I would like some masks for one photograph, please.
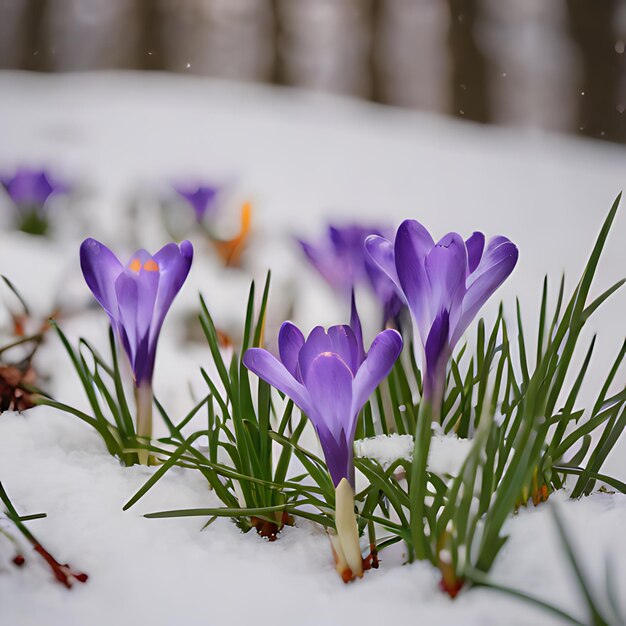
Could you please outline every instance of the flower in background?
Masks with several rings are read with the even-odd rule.
[[[243,360],[246,367],[268,383],[290,397],[311,420],[318,435],[331,478],[336,490],[336,522],[337,534],[334,546],[338,571],[346,581],[362,575],[363,569],[356,519],[354,515],[354,476],[353,445],[359,412],[380,382],[388,375],[402,349],[402,338],[396,330],[385,330],[376,336],[367,354],[363,346],[360,325],[353,306],[353,320],[351,326],[341,325],[330,327],[327,333],[321,326],[315,327],[306,339],[300,330],[290,322],[284,322],[278,335],[280,361],[265,349],[255,348],[247,350]]]
[[[493,237],[485,246],[485,236],[477,231],[465,242],[458,233],[448,233],[436,243],[424,226],[414,220],[405,220],[398,229],[394,243],[380,236],[369,236],[366,242],[367,250],[379,266],[391,279],[408,304],[424,353],[424,396],[434,407],[441,402],[444,389],[446,366],[455,346],[482,306],[513,271],[518,259],[518,248],[504,236]]]
[[[226,267],[241,267],[243,254],[249,241],[252,221],[252,205],[248,200],[242,204],[240,211],[240,228],[238,233],[231,239],[220,239],[211,235],[211,241],[218,256]]]
[[[394,284],[387,275],[371,258],[365,251],[366,259],[366,269],[368,278],[371,286],[377,298],[383,309],[382,325],[386,326],[388,322],[395,320],[399,315],[403,305],[402,299],[398,294]]]
[[[205,218],[209,215],[215,216],[218,205],[218,199],[222,189],[216,185],[202,185],[192,186],[180,185],[174,185],[174,189],[180,197],[184,199],[191,207],[195,213],[196,223],[200,228],[200,232],[208,238],[223,264],[228,267],[241,267],[242,255],[248,243],[251,230],[252,214],[252,204],[248,201],[242,202],[239,220],[240,224],[239,231],[235,236],[229,239],[221,239],[216,232],[215,224],[205,224]]]
[[[13,175],[0,175],[0,182],[4,188],[16,211],[16,224],[18,229],[31,234],[43,235],[48,231],[49,223],[46,207],[48,201],[53,195],[65,193],[69,191],[67,186],[51,178],[48,172],[44,170],[23,167],[17,169]]]
[[[217,198],[220,190],[218,186],[212,185],[200,185],[194,186],[174,185],[174,189],[178,194],[182,198],[191,206],[194,211],[197,223],[201,223],[208,214],[214,212],[217,206]]]
[[[173,301],[186,279],[192,263],[193,249],[190,241],[183,241],[179,246],[171,242],[153,255],[144,250],[138,250],[124,267],[108,247],[89,237],[82,244],[80,250],[80,262],[85,281],[95,297],[109,316],[112,326],[118,336],[127,355],[133,371],[137,402],[137,435],[147,441],[151,437],[152,423],[152,380],[158,339],[164,319]],[[148,462],[145,454],[140,462]]]
[[[330,225],[327,234],[317,245],[302,240],[298,240],[308,260],[328,283],[338,292],[348,296],[356,285],[363,283],[369,284],[383,308],[383,325],[397,316],[403,304],[393,283],[370,257],[365,250],[365,240],[370,235],[386,236],[386,231],[378,228],[355,225],[340,227]]]

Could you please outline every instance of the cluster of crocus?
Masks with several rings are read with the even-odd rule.
[[[15,222],[18,229],[31,234],[42,235],[46,234],[49,228],[49,221],[46,209],[48,201],[53,195],[65,193],[69,191],[67,186],[53,179],[46,170],[23,167],[17,169],[13,175],[0,175],[0,181],[15,210]]]
[[[398,229],[394,243],[379,234],[367,235],[368,229],[330,229],[330,251],[301,242],[306,255],[330,283],[341,289],[350,289],[359,277],[372,274],[367,268],[373,264],[385,278],[383,283],[399,301],[407,304],[414,320],[415,331],[421,342],[424,372],[424,399],[436,415],[443,396],[447,363],[456,344],[482,306],[512,271],[517,261],[518,250],[506,237],[495,237],[486,244],[484,234],[476,232],[465,242],[457,233],[449,233],[436,243],[426,229],[415,220],[405,220]],[[362,559],[354,510],[354,481],[353,444],[357,418],[361,409],[378,384],[388,375],[402,348],[402,339],[396,331],[388,330],[377,335],[367,355],[364,350],[353,298],[353,314],[351,326],[333,326],[327,333],[319,326],[306,339],[292,323],[284,322],[279,335],[280,361],[264,349],[249,349],[244,358],[245,365],[261,378],[287,395],[304,411],[315,426],[336,492],[335,518],[337,533],[333,543],[338,570],[345,581],[362,574]]]
[[[446,367],[455,346],[483,305],[512,272],[518,260],[518,248],[504,236],[495,236],[486,244],[484,234],[476,231],[466,242],[458,233],[448,233],[436,243],[425,227],[415,220],[405,220],[398,229],[394,242],[377,235],[367,237],[366,246],[372,258],[393,282],[410,309],[423,354],[424,380],[424,397],[437,413],[444,391]]]
[[[385,330],[376,336],[367,354],[364,349],[359,319],[354,312],[351,325],[332,326],[326,331],[321,327],[315,327],[306,339],[300,330],[290,322],[285,322],[280,329],[278,341],[280,360],[263,348],[250,348],[244,356],[244,365],[261,378],[290,397],[312,422],[316,430],[336,493],[335,512],[336,536],[332,537],[337,570],[346,582],[363,573],[363,563],[354,508],[354,475],[353,446],[358,415],[374,390],[389,373],[402,349],[402,338],[396,330]]]
[[[402,303],[393,283],[365,251],[365,241],[369,235],[387,236],[389,230],[359,225],[336,226],[330,225],[324,238],[317,245],[299,239],[299,243],[306,257],[333,289],[347,298],[358,284],[367,283],[376,296],[383,310],[383,326],[397,316],[400,311]]]
[[[278,336],[279,359],[263,348],[250,348],[242,359],[248,369],[286,395],[305,413],[315,427],[335,491],[335,533],[331,537],[337,570],[346,582],[362,575],[364,567],[354,506],[355,478],[353,448],[358,416],[375,389],[389,374],[403,348],[402,336],[395,330],[387,329],[377,335],[366,353],[353,295],[351,324],[313,329],[307,338],[292,322],[284,322]],[[325,259],[322,253],[303,246],[311,258],[317,259],[319,268],[344,288],[354,284],[356,275],[372,275],[368,267],[374,267],[399,304],[408,304],[424,355],[424,400],[434,407],[442,401],[447,363],[457,342],[481,307],[513,270],[519,251],[506,237],[495,237],[487,243],[483,234],[475,232],[466,242],[457,233],[449,233],[436,243],[426,229],[416,221],[407,220],[398,229],[394,243],[380,235],[364,236],[368,229],[350,233],[332,230],[335,249],[361,248],[360,256],[339,273],[337,255]],[[169,244],[152,256],[143,249],[134,254],[124,267],[107,247],[89,238],[81,246],[81,264],[87,284],[108,315],[132,366],[137,394],[137,437],[148,442],[151,436],[152,382],[157,341],[164,317],[189,272],[193,251],[190,243]],[[141,461],[149,461],[147,451]]]
[[[152,380],[158,339],[164,319],[173,301],[186,279],[192,263],[193,249],[190,241],[183,241],[180,245],[169,243],[153,255],[144,250],[137,251],[126,265],[122,264],[108,248],[94,239],[86,239],[81,246],[80,253],[81,268],[86,282],[95,297],[106,312],[129,360],[133,372],[137,407],[137,420],[136,433],[141,442],[148,443],[152,432]],[[138,458],[145,465],[148,461],[148,454],[143,450]]]

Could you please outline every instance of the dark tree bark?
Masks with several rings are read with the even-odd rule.
[[[624,142],[626,138],[623,105],[620,101],[620,82],[626,79],[626,54],[617,39],[615,31],[615,17],[619,4],[619,0],[603,0],[599,2],[588,0],[568,0],[570,30],[580,51],[581,67],[581,79],[575,96],[579,101],[579,132],[593,138]]]
[[[478,9],[475,0],[449,0],[450,11],[449,50],[451,56],[452,106],[452,112],[458,116],[480,122],[488,122],[491,117],[487,93],[487,82],[485,58],[477,43],[475,35],[475,24],[477,20]]]

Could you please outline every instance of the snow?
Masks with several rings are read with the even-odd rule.
[[[389,434],[391,435],[382,435],[354,441],[354,452],[356,457],[363,457],[372,459],[376,461],[386,470],[395,460],[404,459],[410,460],[412,458],[413,444],[413,437],[409,435]]]
[[[411,460],[413,449],[413,437],[409,435],[390,434],[377,436],[355,441],[355,456],[369,458],[377,461],[385,470],[395,461],[401,459]],[[434,433],[432,438],[429,453],[428,466],[430,470],[442,475],[456,475],[460,469],[463,461],[466,457],[471,447],[471,440],[465,439],[460,439],[454,435],[446,435]]]
[[[91,300],[78,271],[77,251],[81,236],[96,236],[124,255],[140,243],[150,249],[165,243],[167,236],[150,218],[150,202],[144,203],[139,223],[131,226],[124,214],[129,194],[165,189],[169,181],[188,177],[234,180],[239,193],[254,200],[256,232],[248,272],[223,271],[201,245],[188,282],[165,322],[157,361],[155,388],[169,410],[181,416],[193,405],[188,389],[204,390],[197,366],[210,366],[207,348],[200,344],[180,346],[183,319],[197,309],[197,292],[202,290],[220,328],[239,329],[251,275],[261,281],[269,265],[274,279],[267,336],[270,340],[287,315],[302,327],[346,321],[347,309],[303,262],[289,237],[318,235],[328,218],[398,221],[415,216],[439,234],[453,229],[468,235],[474,228],[510,236],[521,248],[520,266],[500,293],[511,312],[514,293],[520,296],[528,329],[536,321],[541,281],[547,271],[556,282],[564,269],[571,286],[577,278],[603,218],[624,182],[626,155],[623,148],[564,137],[522,134],[318,95],[159,74],[36,75],[0,72],[0,171],[21,163],[50,164],[66,179],[82,181],[81,219],[46,242],[4,231],[0,235],[0,272],[11,277],[42,318],[60,301],[73,312],[61,321],[71,340],[83,335],[106,352],[106,319],[100,310],[80,311]],[[146,622],[153,626],[269,624],[377,624],[382,620],[446,625],[559,624],[558,620],[524,604],[486,590],[473,590],[452,601],[437,591],[438,573],[425,562],[403,567],[400,555],[382,553],[381,569],[346,587],[337,579],[325,533],[303,521],[271,544],[221,519],[201,533],[202,519],[149,520],[140,515],[156,510],[219,505],[199,475],[174,469],[129,512],[120,509],[154,470],[120,467],[89,428],[72,417],[41,407],[22,415],[0,415],[0,478],[22,513],[46,512],[49,517],[28,524],[56,556],[91,575],[89,581],[68,591],[52,581],[49,572],[33,557],[26,568],[0,571],[0,624],[24,626],[105,626]],[[511,537],[492,570],[493,580],[539,595],[577,613],[581,602],[561,553],[547,506],[522,510],[507,523]],[[605,555],[615,559],[618,587],[626,578],[626,497],[599,493],[575,503],[558,494],[565,521],[594,580],[601,582]],[[591,402],[623,337],[624,292],[605,305],[585,336],[600,330],[593,366],[580,398]],[[51,377],[47,387],[61,400],[86,406],[61,346],[51,336],[40,355],[39,367]],[[626,220],[622,210],[600,266],[596,293],[621,277],[626,267],[626,249],[622,244]],[[467,441],[435,436],[430,463],[440,471],[454,472],[467,450]],[[626,480],[625,443],[610,456],[604,470]],[[409,442],[396,440],[374,447],[382,463],[406,451]],[[373,336],[376,320],[365,314],[366,335]],[[498,306],[495,299],[484,312],[491,317]]]
[[[440,474],[445,474],[456,475],[459,471],[463,462],[470,450],[472,441],[465,439],[460,439],[453,435],[434,435],[431,444],[431,448],[429,455],[428,465],[431,470]]]

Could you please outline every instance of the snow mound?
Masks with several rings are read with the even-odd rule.
[[[414,438],[410,435],[404,435],[392,434],[390,435],[382,435],[355,441],[355,456],[369,458],[375,460],[385,469],[392,465],[396,460],[403,459],[411,460],[412,456]],[[448,474],[455,475],[459,470],[471,447],[471,440],[461,439],[453,435],[434,434],[431,443],[428,466],[431,470],[439,474]]]

